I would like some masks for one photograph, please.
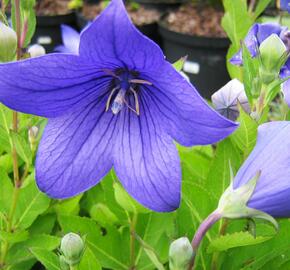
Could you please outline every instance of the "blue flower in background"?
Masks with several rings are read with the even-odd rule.
[[[284,43],[287,49],[290,50],[290,33],[287,27],[282,26],[276,23],[263,23],[261,24],[257,23],[252,26],[247,35],[244,41],[248,49],[252,56],[252,57],[256,57],[258,54],[259,47],[261,43],[271,35],[275,34],[280,37],[280,38]],[[290,80],[287,80],[282,86],[285,100],[290,107]],[[290,60],[289,58],[282,68],[280,72],[280,76],[282,79],[288,77],[290,74]],[[231,63],[235,65],[242,65],[243,61],[242,60],[242,52],[241,50],[233,56],[230,60]]]
[[[221,116],[207,105],[192,85],[185,79],[165,60],[162,52],[157,45],[139,32],[133,25],[128,17],[122,0],[113,0],[106,10],[81,34],[78,54],[53,54],[14,63],[0,65],[0,101],[12,109],[49,118],[48,123],[39,146],[36,163],[36,179],[40,189],[54,198],[67,198],[83,192],[96,184],[114,167],[118,177],[127,191],[142,204],[156,211],[171,211],[177,208],[180,202],[181,171],[179,158],[174,141],[186,146],[211,144],[224,138],[234,131],[238,125]]]
[[[259,170],[261,173],[253,194],[248,203],[249,207],[265,212],[275,217],[290,217],[290,136],[290,122],[284,121],[279,122],[272,122],[261,125],[259,128],[257,143],[254,149],[248,158],[242,166],[234,179],[233,187],[236,189],[246,184],[250,180],[254,178]]]
[[[63,53],[69,53],[78,54],[79,50],[80,39],[80,35],[76,30],[69,26],[65,25],[61,25],[61,32],[63,45],[57,46],[55,49],[55,51]]]
[[[284,10],[290,13],[290,0],[277,0],[277,4],[280,9],[283,10]]]

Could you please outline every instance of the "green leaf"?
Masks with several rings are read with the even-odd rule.
[[[53,236],[43,234],[41,235],[36,235],[30,236],[30,238],[22,242],[16,244],[11,247],[8,254],[7,259],[7,263],[13,265],[17,265],[23,262],[30,261],[33,257],[29,249],[34,248],[44,248],[47,250],[53,250],[57,248],[60,244],[60,238]]]
[[[48,214],[39,216],[37,218],[30,227],[29,230],[29,231],[31,235],[44,234],[50,234],[52,231],[56,221],[56,216],[53,212],[52,214]]]
[[[31,252],[37,259],[39,261],[45,266],[47,270],[60,270],[59,260],[57,255],[50,251],[42,248],[31,248],[30,250]]]
[[[137,235],[136,236],[137,240],[139,241],[142,247],[145,251],[147,255],[158,270],[165,270],[165,269],[162,263],[158,257],[154,249],[145,242]]]
[[[178,71],[180,72],[182,69],[187,58],[187,56],[180,58],[179,60],[174,63],[173,62],[173,67]]]
[[[19,199],[16,210],[15,217],[14,227],[18,228],[19,227],[24,229],[29,227],[34,221],[37,217],[48,209],[50,203],[50,199],[44,194],[39,191],[36,185],[35,181],[31,181],[27,186],[21,188]]]
[[[129,195],[119,183],[115,182],[113,185],[115,193],[115,196],[116,200],[118,203],[124,210],[135,213],[146,213],[150,212],[150,210],[145,208]]]
[[[13,244],[24,241],[28,239],[29,235],[27,231],[18,231],[12,232],[14,233],[4,231],[0,231],[0,240],[5,241],[11,244]]]
[[[271,236],[265,237],[259,236],[255,238],[255,237],[248,232],[236,232],[238,233],[229,234],[222,236],[219,237],[210,242],[209,247],[208,245],[207,252],[210,253],[224,251],[232,248],[251,245],[254,245],[262,243],[272,238]]]
[[[254,147],[256,143],[257,131],[258,126],[257,122],[250,117],[241,107],[240,110],[240,114],[238,120],[237,120],[240,124],[240,125],[236,131],[230,137],[232,140],[236,145],[244,154],[244,158],[246,158],[250,153]]]
[[[84,194],[79,194],[81,195],[75,196],[75,197],[59,201],[58,202],[58,203],[54,205],[55,212],[58,214],[73,214],[77,215],[79,213],[80,207],[79,208],[79,203],[83,195]]]
[[[105,204],[99,203],[98,203],[91,208],[90,212],[90,216],[100,224],[101,226],[112,225],[116,224],[118,222],[118,218],[116,216]]]
[[[259,0],[254,11],[254,18],[252,19],[256,20],[263,12],[269,4],[272,1],[270,0]]]
[[[4,171],[2,167],[0,167],[0,210],[1,213],[6,214],[6,216],[7,216],[11,207],[12,202],[13,190],[13,185],[10,178],[8,176],[6,172]],[[0,160],[1,162],[1,158]]]
[[[254,83],[257,81],[258,75],[259,66],[258,63],[258,59],[252,57],[248,49],[244,43],[242,45],[243,65],[243,75],[245,90],[249,102],[252,106],[253,100],[253,96],[258,95],[259,95],[260,87]]]
[[[10,132],[11,136],[16,149],[16,151],[26,164],[30,165],[32,160],[32,155],[30,147],[28,141],[26,140],[21,136],[19,134],[12,131]]]
[[[9,174],[9,173],[13,172],[13,166],[12,155],[10,154],[3,154],[5,155],[0,155],[0,162],[1,170],[2,170]]]
[[[91,249],[87,247],[88,248],[86,248],[81,261],[79,265],[79,270],[101,270],[102,268],[98,260],[94,254],[91,250]]]

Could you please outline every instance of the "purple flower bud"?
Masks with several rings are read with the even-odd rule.
[[[248,113],[250,113],[250,108],[247,97],[245,93],[244,86],[239,80],[235,79],[234,79],[230,81],[224,86],[212,95],[212,101],[213,105],[218,112],[229,119],[233,120],[233,121],[237,119],[239,115],[239,111],[238,104],[240,104],[244,110]]]

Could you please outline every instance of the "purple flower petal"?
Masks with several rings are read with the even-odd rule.
[[[118,66],[122,66],[126,65],[130,69],[144,70],[157,69],[164,61],[164,56],[160,48],[155,43],[139,32],[130,20],[127,13],[122,0],[113,0],[110,4],[81,35],[80,50],[80,55],[90,61],[94,61],[104,63],[114,63]]]
[[[179,205],[180,199],[181,174],[179,157],[175,146],[169,135],[165,133],[159,118],[154,113],[145,96],[140,96],[140,118],[127,108],[121,112],[120,119],[119,133],[116,140],[114,155],[114,166],[116,173],[126,190],[137,200],[150,209],[161,212],[175,210]]]
[[[63,45],[56,47],[56,49],[55,50],[59,52],[66,53],[78,54],[79,50],[80,39],[80,35],[76,30],[69,26],[65,25],[61,25],[61,30]]]
[[[86,62],[83,62],[78,56],[57,54],[53,54],[23,61],[0,65],[1,80],[0,81],[0,101],[14,110],[46,117],[54,117],[63,114],[68,110],[87,102],[95,98],[99,95],[98,88],[103,82],[107,80],[106,77],[100,80],[96,80],[96,76],[105,76],[98,68]]]
[[[237,128],[238,124],[228,120],[212,109],[203,99],[192,85],[176,71],[171,66],[169,63],[164,63],[164,65],[153,73],[149,74],[147,79],[154,85],[145,87],[147,91],[144,91],[150,100],[150,106],[154,107],[155,115],[162,118],[164,129],[179,143],[186,146],[211,144],[223,139],[230,134]]]
[[[234,188],[238,188],[246,183],[256,175],[258,171],[261,171],[261,175],[259,179],[253,195],[248,204],[248,206],[268,213],[273,216],[283,217],[290,215],[290,180],[290,141],[289,137],[290,131],[290,122],[284,121],[279,122],[272,122],[264,124],[259,127],[257,144],[248,158],[238,172],[234,180]]]
[[[107,173],[111,168],[113,164],[112,154],[113,143],[115,139],[116,126],[117,118],[110,114],[104,112],[106,100],[105,96],[79,109],[66,114],[60,117],[49,119],[47,126],[39,146],[36,164],[36,177],[39,188],[53,198],[67,198],[78,194],[88,189],[98,183]]]
[[[290,12],[290,1],[288,0],[279,0],[277,1],[281,10],[284,10],[288,12],[289,14]]]

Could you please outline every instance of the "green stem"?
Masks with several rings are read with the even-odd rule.
[[[12,201],[11,207],[9,213],[7,220],[7,224],[6,231],[10,233],[13,232],[13,224],[14,216],[17,206],[21,185],[21,180],[19,174],[18,161],[18,157],[15,145],[12,143],[12,153],[13,169],[14,185]],[[20,45],[21,33],[20,0],[14,0],[15,8],[16,31],[18,43],[17,48],[17,60],[20,60],[21,56],[21,47]],[[1,246],[0,269],[5,268],[5,262],[9,249],[9,243],[5,240]],[[12,113],[12,128],[13,132],[18,132],[18,114],[15,110]]]
[[[74,266],[70,265],[70,270],[78,270],[78,265],[72,265]]]
[[[11,208],[9,213],[6,231],[8,232],[12,232],[13,230],[13,217],[15,213],[20,190],[18,187],[15,187],[13,191],[13,195]],[[6,241],[5,241],[2,246],[1,253],[0,265],[0,269],[2,269],[5,265],[5,261],[9,248],[9,243]]]
[[[135,230],[137,222],[137,213],[134,213],[132,219],[130,219],[130,268],[128,269],[133,270],[135,269],[135,245],[136,239],[135,235]]]

